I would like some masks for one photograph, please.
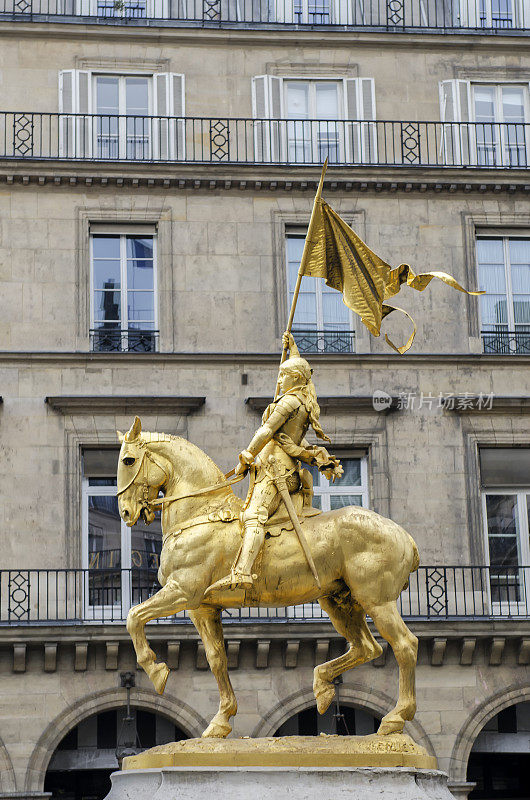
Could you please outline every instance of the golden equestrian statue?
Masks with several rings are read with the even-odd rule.
[[[324,713],[335,696],[333,681],[344,672],[383,653],[366,623],[367,614],[394,652],[399,668],[399,692],[396,706],[383,717],[378,734],[398,734],[415,713],[415,670],[418,642],[399,616],[396,601],[420,563],[416,545],[404,528],[366,508],[351,506],[322,513],[311,507],[312,476],[302,463],[318,467],[331,481],[342,474],[341,463],[322,446],[309,444],[305,438],[310,427],[319,439],[327,440],[319,421],[319,408],[309,363],[301,357],[290,332],[302,276],[319,277],[343,294],[343,299],[375,336],[379,336],[382,320],[395,309],[384,302],[405,284],[422,292],[434,277],[463,292],[467,291],[445,272],[414,273],[407,263],[393,268],[376,255],[321,198],[325,164],[312,211],[286,332],[275,399],[266,409],[261,425],[245,450],[240,453],[238,467],[226,476],[203,451],[185,439],[165,434],[142,432],[138,416],[126,434],[118,433],[121,443],[118,468],[119,513],[129,527],[141,518],[151,523],[155,508],[160,505],[163,539],[159,573],[161,590],[129,611],[127,625],[139,662],[161,695],[170,672],[166,664],[158,661],[145,636],[145,623],[186,610],[204,644],[207,659],[219,686],[220,707],[204,732],[203,737],[227,737],[238,705],[228,675],[221,619],[223,609],[247,607],[281,607],[317,601],[347,645],[346,653],[315,668],[313,689],[319,712]],[[249,472],[250,488],[245,503],[234,494],[231,487]],[[386,337],[391,347],[401,355],[411,347],[416,327],[405,345],[398,348]]]

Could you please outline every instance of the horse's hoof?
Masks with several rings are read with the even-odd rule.
[[[332,683],[327,681],[320,681],[314,684],[313,690],[317,705],[317,709],[320,714],[324,714],[331,704],[335,696],[335,689]]]
[[[404,726],[404,721],[396,719],[394,720],[387,720],[383,719],[377,731],[378,735],[386,735],[398,733],[402,733]]]
[[[232,729],[231,725],[224,723],[222,724],[218,722],[212,721],[208,726],[206,730],[202,733],[201,738],[225,738],[228,736]]]
[[[170,672],[170,671],[166,664],[162,662],[152,667],[150,678],[154,686],[156,691],[159,695],[163,694]]]

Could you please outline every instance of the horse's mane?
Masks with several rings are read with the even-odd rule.
[[[183,437],[175,435],[163,433],[145,431],[141,431],[139,438],[147,444],[154,443],[160,443],[169,442],[183,445],[200,455],[205,462],[204,466],[208,465],[214,468],[219,474],[225,476],[221,469],[213,460],[210,456],[193,443]]]

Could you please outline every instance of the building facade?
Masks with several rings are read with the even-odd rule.
[[[324,198],[392,266],[406,261],[417,271],[446,270],[467,288],[487,290],[479,301],[438,284],[399,299],[419,324],[413,351],[401,358],[367,332],[325,285],[304,278],[293,331],[313,367],[324,427],[347,469],[340,484],[315,483],[315,500],[324,510],[351,503],[368,506],[406,527],[418,544],[422,564],[399,601],[402,614],[420,641],[417,677],[418,713],[408,731],[437,757],[457,798],[528,797],[530,714],[530,170],[530,11],[525,0],[481,0],[369,3],[293,0],[264,4],[243,0],[0,0],[0,377],[1,511],[0,634],[0,797],[5,798],[101,798],[118,750],[200,735],[217,707],[217,689],[194,629],[184,615],[148,625],[149,641],[173,670],[164,695],[159,698],[136,663],[124,622],[129,607],[154,591],[161,543],[159,523],[127,529],[119,519],[115,495],[116,429],[127,430],[136,412],[145,430],[185,436],[203,449],[227,472],[248,442],[275,387],[282,335],[322,160],[329,159]],[[344,646],[318,605],[225,616],[228,658],[240,708],[233,734],[368,732],[392,706],[397,692],[397,666],[391,652],[344,675],[339,707],[316,719],[311,670]],[[396,343],[409,337],[407,325],[389,318],[385,328]]]

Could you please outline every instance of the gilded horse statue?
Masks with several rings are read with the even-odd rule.
[[[219,686],[220,699],[219,709],[204,732],[203,737],[225,737],[232,731],[230,720],[237,712],[237,703],[228,673],[221,618],[222,609],[248,607],[281,607],[318,601],[338,633],[347,640],[346,653],[315,668],[313,689],[319,713],[325,713],[335,695],[333,680],[349,669],[378,657],[383,652],[365,621],[368,614],[381,636],[391,645],[399,667],[399,694],[396,706],[382,718],[379,734],[399,733],[415,713],[415,671],[418,641],[402,620],[395,601],[420,563],[417,548],[409,534],[395,523],[366,508],[350,506],[306,518],[303,525],[319,578],[317,583],[297,537],[288,530],[265,539],[253,586],[207,590],[229,573],[241,547],[240,514],[243,502],[235,495],[222,472],[204,452],[186,439],[166,434],[142,432],[138,416],[126,434],[118,433],[121,443],[118,472],[119,511],[127,526],[133,526],[140,517],[150,523],[160,492],[169,500],[161,502],[163,542],[159,571],[160,591],[130,610],[127,623],[139,663],[161,695],[170,671],[165,663],[157,661],[144,633],[148,621],[186,610],[204,644],[207,660]]]

